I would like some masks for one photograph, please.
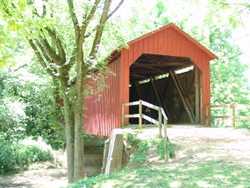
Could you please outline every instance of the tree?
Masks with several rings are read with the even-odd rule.
[[[15,30],[23,35],[33,50],[40,64],[52,78],[60,83],[60,90],[63,100],[65,128],[67,155],[68,173],[68,178],[69,182],[75,181],[84,177],[84,147],[83,132],[84,94],[88,91],[87,81],[88,75],[92,75],[94,72],[103,70],[104,60],[99,52],[102,45],[102,39],[105,32],[105,26],[108,20],[120,7],[124,0],[120,0],[116,6],[111,10],[112,0],[75,1],[71,0],[64,2],[42,0],[37,3],[36,1],[14,0],[1,0],[0,10],[5,19]],[[71,21],[71,26],[67,21],[69,18]],[[64,12],[67,7],[67,13]]]

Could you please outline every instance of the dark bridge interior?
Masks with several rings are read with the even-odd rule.
[[[182,124],[199,123],[200,99],[199,71],[193,64],[190,58],[158,55],[152,54],[143,54],[130,66],[130,102],[141,99],[161,107],[163,108],[169,119],[169,123],[174,124]],[[157,117],[156,112],[144,108],[143,113],[152,117]],[[134,114],[138,113],[138,109],[135,107],[129,107],[130,114]],[[138,123],[136,119],[131,119],[129,123],[134,124]],[[144,124],[148,122],[144,122]]]

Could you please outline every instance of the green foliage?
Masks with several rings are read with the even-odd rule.
[[[2,138],[0,134],[0,174],[13,170],[16,168],[16,162],[15,149],[13,145],[9,142]]]
[[[48,161],[53,159],[52,154],[47,150],[43,149],[39,146],[30,144],[30,145],[14,142],[9,141],[5,139],[0,134],[0,174],[3,174],[8,172],[26,168],[31,164],[35,162]]]
[[[143,164],[147,159],[147,155],[149,148],[149,143],[146,141],[141,141],[141,143],[140,141],[135,149],[135,152],[131,155],[130,160],[131,163],[136,164]]]
[[[62,123],[62,113],[58,105],[58,95],[56,92],[56,87],[53,82],[44,76],[35,74],[28,67],[10,75],[3,71],[0,72],[0,77],[2,77],[0,84],[1,89],[0,92],[0,132],[4,132],[5,139],[12,140],[18,140],[23,138],[26,136],[32,136],[35,138],[42,136],[46,142],[52,145],[56,149],[64,147],[64,133]],[[35,67],[31,69],[38,69]]]
[[[164,159],[165,155],[166,154],[167,154],[167,158],[174,158],[175,156],[175,145],[173,144],[168,140],[167,141],[164,139],[158,139],[154,141],[154,144],[156,144],[157,152],[161,159]]]
[[[99,182],[101,182],[105,180],[107,180],[112,177],[117,177],[115,176],[117,175],[113,174],[109,176],[101,174],[102,175],[99,175],[95,177],[89,178],[85,180],[81,180],[73,184],[68,186],[68,188],[82,188],[86,187],[87,188],[91,188]]]
[[[136,134],[130,133],[128,133],[124,135],[124,138],[131,147],[137,147],[140,142],[140,140],[138,139]]]
[[[83,134],[84,140],[85,147],[86,146],[92,146],[103,147],[106,139],[98,137],[98,136]]]
[[[22,145],[18,145],[18,146],[16,149],[16,161],[18,165],[18,166],[22,167],[26,167],[32,163],[37,162],[48,161],[52,160],[52,156],[51,153],[42,150],[36,146],[31,146],[33,145],[28,146]]]
[[[1,19],[1,13],[0,16],[0,55],[0,69],[7,66],[8,65],[13,64],[14,60],[14,56],[13,56],[16,52],[20,50],[21,49],[18,49],[20,42],[20,38],[14,33],[9,31],[7,23],[2,20]]]
[[[11,140],[17,140],[23,138],[25,134],[25,123],[26,115],[24,111],[25,107],[25,103],[18,99],[13,96],[13,93],[16,93],[16,90],[13,88],[9,89],[9,91],[6,91],[6,85],[10,83],[6,83],[6,79],[5,74],[1,74],[1,71],[0,73],[0,77],[2,78],[0,81],[0,134],[6,138],[4,139]]]
[[[174,166],[165,164],[156,166],[145,166],[138,168],[126,168],[121,171],[110,176],[101,175],[96,177],[92,177],[78,182],[68,187],[71,188],[84,188],[101,187],[105,184],[114,185],[119,188],[138,187],[144,187],[148,188],[155,187],[159,188],[174,187],[183,187],[187,188],[202,187],[249,187],[250,185],[249,179],[250,173],[249,167],[243,166],[237,164],[229,163],[221,161],[206,161],[206,162],[190,164],[191,163],[186,163]]]
[[[124,140],[127,142],[128,146],[126,147],[131,149],[130,163],[133,164],[143,164],[147,159],[147,154],[149,149],[150,143],[146,140],[141,140],[138,138],[136,133],[128,133],[124,135]]]

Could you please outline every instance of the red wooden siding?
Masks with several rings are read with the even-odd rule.
[[[92,96],[88,96],[86,102],[86,110],[84,114],[84,128],[87,133],[102,136],[109,136],[112,129],[121,125],[121,112],[122,103],[129,102],[129,89],[130,69],[130,65],[134,63],[138,57],[145,53],[173,56],[189,57],[192,61],[200,70],[202,74],[201,76],[202,94],[202,110],[203,121],[205,118],[206,110],[210,102],[210,78],[209,61],[217,57],[200,44],[173,24],[170,24],[128,43],[129,48],[123,49],[119,52],[116,51],[112,54],[119,59],[110,62],[109,67],[114,74],[113,75],[109,75],[106,81],[106,88],[101,92]]]
[[[106,86],[102,91],[95,95],[86,97],[86,107],[84,115],[84,128],[87,133],[96,135],[101,136],[108,136],[112,129],[117,127],[120,123],[119,117],[120,115],[120,105],[119,83],[120,75],[119,77],[120,71],[120,61],[118,60],[109,65],[109,69],[111,72],[106,79]]]
[[[201,82],[202,84],[202,97],[203,115],[205,115],[205,109],[209,106],[210,100],[210,82],[209,65],[209,61],[215,57],[213,54],[195,42],[190,37],[172,24],[170,26],[164,27],[162,29],[147,35],[143,37],[129,43],[129,49],[122,49],[121,54],[121,73],[120,86],[121,99],[120,99],[122,103],[129,101],[129,69],[130,65],[134,63],[138,57],[140,57],[143,53],[165,55],[174,56],[189,57],[197,67],[201,70],[202,74]]]

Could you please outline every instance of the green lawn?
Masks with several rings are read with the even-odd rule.
[[[250,167],[245,167],[241,166],[231,163],[227,163],[223,161],[207,161],[209,162],[187,164],[189,163],[180,164],[176,165],[172,164],[165,164],[149,166],[145,166],[135,169],[125,169],[108,177],[109,176],[100,175],[96,177],[89,178],[76,184],[71,187],[74,188],[87,188],[92,187],[99,188],[103,187],[108,188],[112,187],[123,188],[138,188],[142,187],[153,188],[181,187],[190,188],[202,187],[207,188],[211,187],[228,188],[250,188]]]

